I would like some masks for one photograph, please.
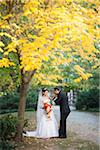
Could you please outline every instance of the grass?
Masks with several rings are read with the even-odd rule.
[[[0,112],[1,116],[3,114],[14,113],[18,112],[18,109],[4,109],[0,110]],[[26,108],[25,112],[26,111],[36,111],[32,108]]]

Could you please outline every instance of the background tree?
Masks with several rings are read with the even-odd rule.
[[[31,80],[34,75],[34,80],[36,80],[41,84],[46,84],[53,85],[58,84],[58,81],[64,77],[63,72],[68,68],[73,67],[73,81],[78,82],[82,80],[87,80],[91,76],[91,72],[86,69],[83,64],[86,60],[86,64],[93,61],[93,66],[97,66],[98,60],[97,56],[99,52],[98,51],[94,44],[98,45],[98,40],[99,36],[98,31],[99,27],[98,11],[98,1],[87,1],[85,0],[81,2],[80,0],[51,0],[23,0],[19,1],[13,0],[5,0],[1,1],[0,8],[1,8],[0,21],[0,40],[1,38],[0,47],[0,67],[4,69],[10,66],[11,72],[9,73],[12,78],[17,75],[18,79],[17,81],[20,85],[20,96],[18,113],[19,121],[16,139],[21,141],[24,121],[25,99],[27,92],[28,87]]]

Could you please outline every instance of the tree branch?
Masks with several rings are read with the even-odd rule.
[[[31,80],[37,69],[34,69],[34,70],[27,72],[24,74],[24,80],[25,84],[28,84]]]

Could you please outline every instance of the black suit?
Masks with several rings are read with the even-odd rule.
[[[60,121],[59,136],[60,137],[66,137],[66,120],[70,112],[70,110],[68,102],[68,98],[66,94],[61,91],[60,91],[58,95],[56,100],[55,101],[56,104],[59,105],[60,105],[60,117],[61,117]]]

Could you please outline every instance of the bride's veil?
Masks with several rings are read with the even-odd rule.
[[[39,94],[38,98],[37,111],[37,129],[34,131],[26,131],[26,134],[22,134],[25,136],[32,137],[37,137],[39,129],[39,125],[41,121],[43,115],[43,111],[42,104],[43,106],[42,101],[42,91],[40,91]]]
[[[42,105],[43,107],[42,100],[42,90],[40,90],[38,98],[37,111],[37,128],[39,124],[40,123],[43,112],[43,110]]]

